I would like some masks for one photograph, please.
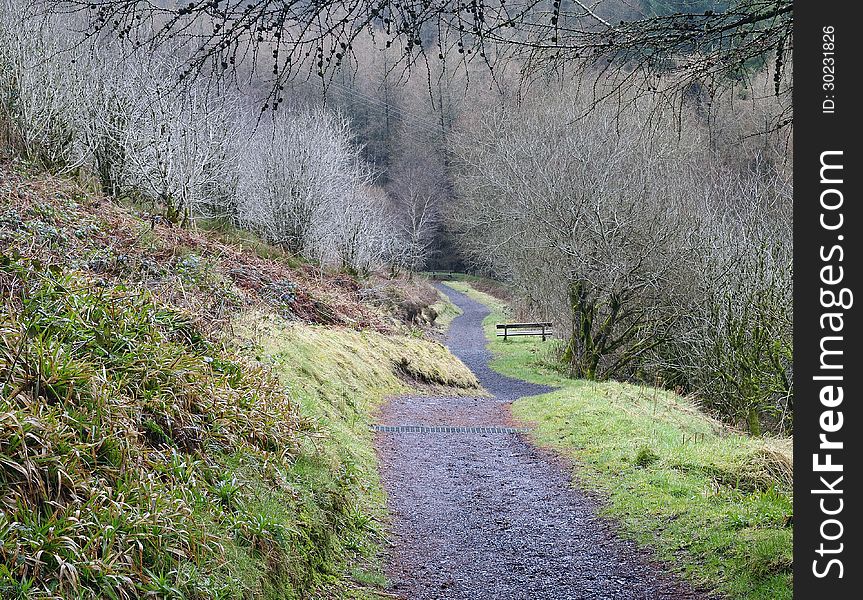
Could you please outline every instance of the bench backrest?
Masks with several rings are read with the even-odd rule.
[[[544,327],[548,328],[552,327],[552,322],[537,322],[535,323],[502,323],[496,324],[496,329],[508,329],[531,328],[540,328]]]

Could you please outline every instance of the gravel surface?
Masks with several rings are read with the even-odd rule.
[[[445,342],[448,348],[472,370],[486,389],[500,402],[512,401],[522,397],[550,392],[552,387],[533,384],[501,375],[489,367],[489,362],[492,358],[492,354],[486,347],[486,339],[482,324],[489,311],[486,306],[461,293],[439,283],[437,288],[448,296],[452,302],[462,309],[463,314],[453,320]]]
[[[392,583],[389,592],[409,600],[442,599],[691,599],[703,597],[653,562],[649,554],[616,537],[613,526],[595,515],[596,503],[572,486],[567,466],[513,434],[433,433],[389,433],[377,433],[377,447],[392,520],[391,529],[394,546],[387,573]],[[453,397],[402,397],[393,399],[381,413],[381,425],[512,425],[507,405],[516,398],[546,392],[549,388],[508,378],[491,371],[481,324],[489,309],[450,288],[440,287],[465,313],[453,321],[446,345],[475,372],[492,396],[475,398]]]

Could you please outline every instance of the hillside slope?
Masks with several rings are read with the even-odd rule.
[[[411,335],[393,316],[400,292],[365,294],[355,278],[323,274],[249,238],[177,229],[116,206],[70,181],[18,172],[7,165],[0,167],[0,497],[0,595],[4,598],[250,598],[371,597],[382,583],[377,564],[378,523],[384,516],[368,429],[371,413],[384,396],[415,380],[467,388],[478,385],[468,371],[440,345]],[[389,297],[391,310],[362,302],[369,297]]]

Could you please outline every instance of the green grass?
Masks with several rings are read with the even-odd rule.
[[[272,315],[250,312],[237,320],[235,330],[261,360],[269,364],[299,403],[301,414],[311,423],[312,441],[322,462],[308,465],[310,470],[325,478],[329,472],[345,473],[352,483],[350,513],[355,520],[353,530],[362,533],[351,535],[343,546],[343,568],[353,581],[352,593],[360,597],[374,597],[374,591],[387,584],[381,566],[380,546],[384,539],[382,526],[386,521],[385,499],[379,478],[371,428],[376,411],[386,397],[408,391],[417,383],[435,387],[447,386],[452,394],[463,390],[475,393],[479,385],[473,373],[441,345],[417,337],[290,323]]]
[[[296,492],[305,481],[295,467],[310,455],[304,451],[303,419],[283,387],[264,369],[205,335],[186,314],[156,301],[147,291],[95,282],[82,274],[9,255],[0,255],[0,286],[9,299],[0,309],[0,497],[5,510],[0,513],[0,594],[4,597],[122,598],[152,595],[173,598],[294,598],[325,583],[331,545],[321,544],[308,552],[296,552],[304,535],[341,527],[343,513]],[[306,517],[319,507],[326,520]],[[280,505],[281,515],[269,509]]]
[[[565,378],[546,357],[554,342],[520,338],[504,342],[494,337],[493,323],[504,320],[505,307],[495,299],[471,288],[462,281],[447,284],[491,306],[492,314],[484,321],[490,348],[495,356],[492,367],[502,373],[530,381],[558,386],[558,391],[513,403],[514,417],[533,426],[533,441],[573,460],[574,476],[578,486],[598,492],[603,501],[602,514],[619,523],[621,534],[655,550],[658,557],[698,585],[733,598],[760,600],[791,599],[792,530],[789,524],[792,512],[790,440],[752,438],[730,429],[700,411],[694,401],[664,390],[615,382],[590,382]]]
[[[373,331],[300,324],[283,320],[270,314],[249,313],[235,322],[236,332],[260,351],[262,357],[272,361],[281,375],[288,376],[280,366],[291,367],[288,373],[297,373],[287,381],[294,391],[311,393],[331,399],[338,398],[341,405],[358,409],[362,414],[375,407],[359,401],[371,392],[379,401],[386,395],[404,391],[408,382],[475,390],[478,383],[473,373],[442,345],[413,335],[385,334]]]
[[[434,322],[435,329],[440,333],[446,333],[452,322],[457,316],[461,315],[463,311],[442,294],[440,300],[430,306],[435,310],[437,316]]]
[[[502,301],[487,293],[479,290],[472,286],[473,282],[488,281],[476,276],[466,274],[454,273],[451,280],[442,281],[443,285],[465,294],[491,308],[493,313],[490,317],[494,316],[499,319],[506,313],[507,307]]]
[[[369,428],[372,411],[385,395],[405,389],[406,383],[475,388],[474,375],[440,345],[415,338],[287,324],[278,316],[258,317],[272,332],[256,347],[200,328],[191,315],[134,283],[112,284],[70,269],[0,252],[0,464],[0,598],[60,597],[74,599],[155,597],[182,600],[222,599],[371,598],[383,583],[378,554],[383,500],[376,474]],[[178,295],[198,289],[197,277],[179,279]]]
[[[457,272],[441,272],[427,271],[419,273],[432,282],[439,282],[445,285],[451,285],[454,289],[467,290],[481,294],[491,299],[495,302],[500,302],[493,294],[497,293],[501,297],[505,298],[508,296],[506,288],[496,281],[483,276]]]

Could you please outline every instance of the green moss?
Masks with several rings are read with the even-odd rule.
[[[492,313],[485,321],[486,334],[495,357],[491,366],[499,372],[530,381],[559,387],[553,393],[518,400],[511,408],[515,417],[533,427],[531,435],[535,442],[574,460],[577,485],[602,492],[605,499],[603,514],[620,522],[622,534],[656,550],[657,555],[698,584],[735,598],[772,600],[791,598],[792,505],[790,440],[756,439],[728,428],[700,411],[694,401],[664,390],[615,382],[593,382],[567,379],[544,359],[553,343],[524,338],[505,341],[494,338],[494,323],[505,319],[503,303],[456,281],[449,285],[490,306]]]

